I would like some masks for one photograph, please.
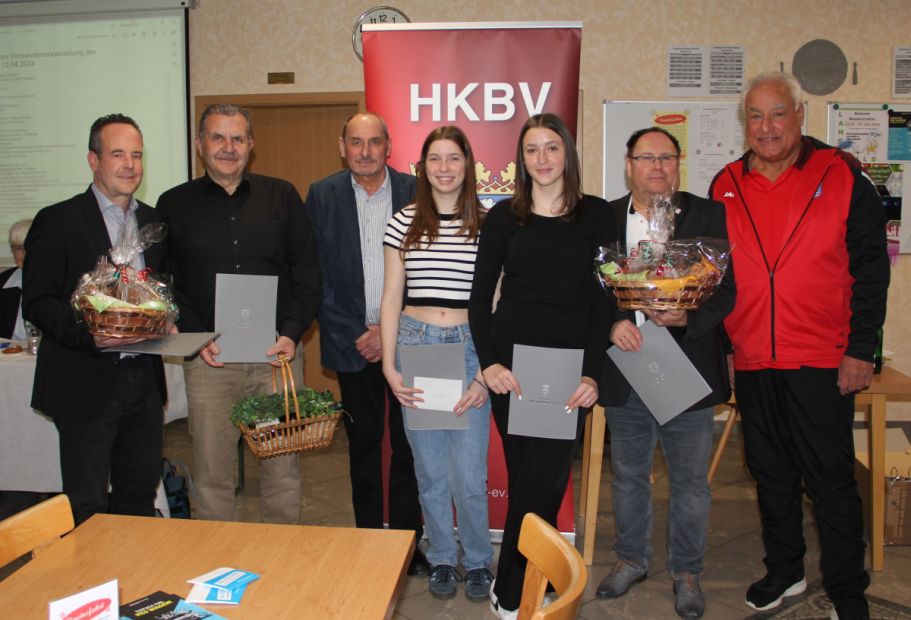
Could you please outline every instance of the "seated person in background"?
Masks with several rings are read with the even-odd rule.
[[[9,230],[9,242],[14,261],[16,266],[0,273],[0,337],[24,341],[26,336],[21,310],[22,278],[22,267],[25,256],[24,241],[31,225],[31,219],[23,219],[14,223]]]

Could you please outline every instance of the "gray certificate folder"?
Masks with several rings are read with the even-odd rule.
[[[451,430],[468,429],[470,420],[467,415],[457,416],[452,409],[465,390],[465,348],[463,343],[446,344],[399,346],[399,354],[402,366],[402,376],[406,386],[423,388],[425,393],[418,395],[425,400],[426,405],[419,408],[403,407],[407,429],[412,430]]]
[[[176,357],[188,357],[193,355],[220,335],[216,332],[191,332],[169,334],[163,338],[143,341],[135,344],[112,347],[107,351],[114,352],[138,353]]]
[[[215,315],[215,330],[221,334],[217,344],[220,350],[217,360],[224,363],[264,363],[270,360],[264,353],[276,342],[276,311],[278,276],[227,274],[216,274]]]
[[[663,425],[709,394],[711,390],[707,383],[683,352],[666,328],[657,326],[649,320],[639,327],[644,341],[639,352],[624,352],[615,347],[608,348],[609,356],[651,412],[659,424]]]
[[[512,373],[520,384],[523,397],[520,401],[513,391],[510,395],[508,434],[557,439],[574,439],[576,435],[578,414],[578,408],[566,413],[564,406],[580,384],[584,351],[580,349],[561,349],[514,345]]]

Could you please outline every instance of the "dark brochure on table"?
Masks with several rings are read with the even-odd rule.
[[[608,348],[608,355],[648,408],[659,424],[663,425],[712,392],[711,388],[690,361],[666,328],[657,326],[649,320],[639,327],[643,338],[643,344],[639,352],[624,352],[615,347]]]
[[[120,620],[225,620],[224,617],[187,602],[179,596],[159,591],[132,602],[120,606]]]
[[[465,384],[465,343],[446,344],[399,346],[399,354],[402,366],[402,374],[405,385],[422,389],[423,393],[417,395],[424,400],[415,408],[403,407],[407,429],[412,430],[451,430],[468,429],[470,420],[467,415],[457,416],[452,410],[467,388]]]
[[[516,344],[514,348],[512,372],[521,387],[523,397],[520,401],[513,391],[510,396],[508,434],[557,439],[574,439],[577,431],[578,408],[567,412],[564,407],[580,383],[583,360],[583,349],[560,349],[536,347]]]
[[[215,330],[221,334],[217,344],[220,350],[216,360],[225,363],[264,363],[270,361],[265,352],[276,342],[276,312],[278,277],[234,274],[216,274],[215,317]]]

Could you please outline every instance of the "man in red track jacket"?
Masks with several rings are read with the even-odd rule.
[[[777,607],[784,597],[802,593],[806,587],[803,562],[802,499],[804,489],[812,501],[820,540],[822,581],[840,619],[870,618],[864,593],[870,579],[865,571],[862,512],[854,478],[852,430],[855,393],[867,387],[872,379],[876,331],[884,322],[889,275],[883,206],[871,182],[862,175],[859,163],[852,156],[801,134],[804,110],[800,88],[794,77],[778,73],[758,75],[746,87],[744,101],[747,140],[750,148],[742,158],[726,166],[714,179],[710,195],[725,204],[737,294],[735,307],[724,323],[732,344],[738,406],[741,411],[747,463],[757,483],[767,574],[748,589],[745,603],[758,611]]]

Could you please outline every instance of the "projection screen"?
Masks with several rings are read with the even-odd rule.
[[[189,178],[186,22],[185,9],[142,12],[32,17],[0,17],[0,265],[12,264],[6,237],[9,226],[16,220],[33,216],[40,208],[83,192],[92,180],[86,159],[89,127],[96,118],[116,111],[135,118],[144,135],[144,180],[136,198],[153,205],[161,192]]]

